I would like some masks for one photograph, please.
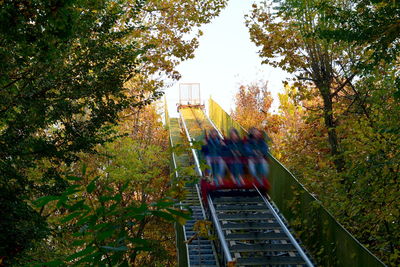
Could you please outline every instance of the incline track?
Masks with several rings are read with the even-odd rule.
[[[186,184],[185,187],[186,194],[185,199],[179,203],[189,207],[192,211],[192,219],[187,221],[185,225],[182,228],[183,241],[185,242],[184,246],[184,251],[178,251],[178,253],[182,253],[182,256],[179,256],[180,262],[180,266],[185,266],[187,265],[193,267],[219,267],[216,257],[213,242],[201,237],[196,236],[194,229],[196,221],[206,220],[204,210],[200,201],[196,186],[193,184]],[[170,131],[171,145],[181,145],[185,143],[180,134],[178,119],[170,119]],[[186,167],[190,166],[190,158],[186,153],[177,155],[173,151],[172,155],[175,169],[178,167]],[[181,174],[176,171],[175,172],[176,178]]]
[[[192,210],[192,219],[187,221],[184,227],[185,234],[187,238],[187,241],[192,240],[187,244],[188,252],[188,258],[189,266],[194,267],[217,267],[217,260],[214,251],[213,245],[211,241],[202,237],[197,237],[193,238],[196,234],[194,227],[196,221],[205,220],[205,216],[203,212],[204,209],[202,207],[198,197],[198,193],[195,186],[187,186],[186,189],[188,193],[186,196],[186,200],[182,204],[189,206]]]
[[[214,192],[208,196],[209,206],[211,211],[209,216],[215,216],[218,220],[232,257],[236,259],[236,266],[307,266],[308,259],[303,259],[301,248],[297,246],[291,239],[286,230],[286,226],[279,223],[278,215],[271,210],[272,207],[266,204],[267,199],[256,190],[227,190]]]
[[[218,239],[215,244],[221,266],[231,265],[234,266],[314,266],[296,240],[291,234],[273,204],[255,188],[252,190],[220,190],[212,193],[207,196],[208,202],[208,206],[206,210],[208,219],[214,222],[214,227],[216,231]],[[181,119],[184,125],[188,140],[201,139],[203,129],[208,130],[214,128],[208,120],[203,111],[199,109],[185,108],[181,113]],[[193,151],[193,156],[197,158],[197,153]],[[198,158],[194,161],[199,164]]]

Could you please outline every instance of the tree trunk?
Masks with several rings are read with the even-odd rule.
[[[333,112],[332,99],[329,88],[328,86],[321,86],[319,89],[323,99],[324,107],[323,109],[325,126],[328,131],[328,140],[331,150],[331,154],[334,158],[334,162],[337,172],[343,172],[345,165],[345,161],[342,153],[339,147],[339,143],[336,131],[336,126],[334,121]]]

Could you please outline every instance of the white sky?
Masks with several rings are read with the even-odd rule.
[[[201,28],[204,34],[199,41],[199,46],[195,53],[195,58],[184,62],[179,65],[177,69],[183,77],[171,87],[166,90],[166,95],[171,116],[176,116],[176,106],[179,96],[179,83],[200,83],[200,87],[202,100],[207,101],[210,96],[215,100],[228,112],[234,108],[234,96],[238,89],[240,84],[248,84],[254,81],[265,80],[269,81],[269,89],[274,97],[274,101],[272,109],[276,110],[279,105],[279,101],[277,98],[277,93],[281,92],[283,88],[282,81],[289,75],[281,70],[265,65],[261,65],[261,60],[257,53],[258,49],[250,40],[248,30],[244,24],[244,15],[250,12],[251,6],[254,1],[250,0],[230,0],[228,6],[221,12],[220,16],[214,19],[211,23],[206,25]]]

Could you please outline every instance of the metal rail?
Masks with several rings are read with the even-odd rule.
[[[200,189],[197,183],[196,184],[195,186],[197,193],[200,204],[202,212],[204,218],[206,218],[205,207],[204,209],[203,203],[201,197]]]
[[[225,236],[222,230],[222,228],[219,222],[215,208],[210,195],[208,195],[207,198],[208,204],[209,202],[209,207],[211,215],[217,234],[218,237],[222,247],[223,253],[225,257],[226,265],[230,265],[234,263],[235,262],[230,253],[228,245],[226,241]]]
[[[281,218],[272,205],[267,199],[258,189],[254,184],[255,191],[256,190],[259,194],[264,202],[272,213],[275,218],[281,227],[288,237],[292,244],[293,244],[300,255],[306,263],[307,266],[312,267],[314,266],[295,238],[293,236]]]

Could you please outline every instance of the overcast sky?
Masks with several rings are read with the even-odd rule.
[[[247,84],[261,79],[269,81],[269,88],[274,98],[273,110],[278,107],[277,93],[283,91],[282,81],[287,75],[282,70],[273,68],[266,65],[261,65],[261,60],[257,53],[258,49],[250,40],[248,30],[244,24],[244,15],[250,12],[251,6],[254,1],[250,0],[230,0],[228,6],[221,12],[220,16],[216,18],[209,24],[202,27],[203,35],[200,39],[200,44],[195,53],[195,58],[184,62],[178,67],[178,71],[182,74],[182,78],[166,91],[170,114],[173,117],[176,113],[176,106],[179,96],[179,83],[200,83],[201,93],[202,99],[206,101],[211,96],[215,100],[228,112],[234,108],[234,96],[237,91],[240,84]]]

